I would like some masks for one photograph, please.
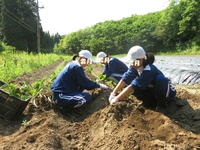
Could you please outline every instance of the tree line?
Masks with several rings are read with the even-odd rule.
[[[171,0],[169,6],[165,9],[161,11],[150,13],[143,15],[139,15],[133,14],[132,16],[125,18],[116,21],[112,20],[98,23],[93,26],[80,30],[64,36],[59,43],[54,45],[54,52],[59,53],[63,53],[70,54],[77,53],[81,49],[88,49],[94,53],[92,54],[96,54],[100,51],[103,51],[109,54],[118,54],[127,53],[128,49],[135,45],[140,45],[147,51],[158,53],[158,52],[181,51],[189,49],[194,49],[195,51],[199,51],[200,41],[200,12],[200,0]]]
[[[29,53],[32,52],[38,52],[37,45],[37,19],[39,18],[37,14],[37,3],[33,0],[0,0],[0,44],[3,42],[10,46],[14,47],[16,51],[25,51]],[[41,25],[39,29],[40,38],[40,42],[41,52],[47,53],[51,53],[53,52],[53,48],[55,43],[58,43],[61,38],[61,37],[58,33],[54,35],[50,35],[49,32],[44,32]],[[0,46],[0,52],[2,48]]]
[[[199,14],[200,6],[200,0],[170,0],[169,6],[164,10],[143,15],[139,15],[133,14],[132,16],[118,20],[112,20],[98,23],[90,27],[76,31],[61,37],[58,33],[52,36],[47,32],[43,32],[42,26],[40,29],[42,52],[50,53],[50,52],[66,54],[70,55],[78,53],[82,49],[89,49],[93,54],[97,54],[99,51],[103,51],[111,55],[126,53],[131,46],[136,45],[140,45],[147,51],[158,53],[158,52],[181,51],[192,49],[196,51],[200,51],[200,12]],[[37,20],[37,14],[31,9],[37,5],[33,0],[0,0],[0,40],[12,46],[16,47],[17,50],[24,50],[28,52],[37,51],[37,36],[36,32]],[[14,15],[18,17],[14,19]],[[15,20],[17,20],[18,24]]]

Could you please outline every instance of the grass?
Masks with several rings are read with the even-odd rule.
[[[47,65],[52,63],[62,58],[66,60],[70,60],[70,56],[62,56],[54,54],[42,54],[40,53],[36,55],[31,53],[30,54],[23,52],[19,53],[15,53],[3,52],[0,56],[0,80],[7,82],[8,82],[17,77],[17,76],[21,76],[24,73],[32,72],[32,71]]]

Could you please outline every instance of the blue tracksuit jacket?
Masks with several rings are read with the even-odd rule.
[[[113,75],[113,73],[120,74],[124,74],[128,69],[128,67],[123,62],[116,58],[111,58],[108,64],[104,66],[103,74],[107,75],[106,76],[106,77],[110,77],[112,73]]]
[[[144,69],[143,67],[142,73],[139,75],[137,70],[130,66],[127,72],[123,75],[122,79],[127,85],[131,85],[133,87],[134,91],[138,89],[139,88],[140,90],[144,90],[148,87],[157,87],[155,92],[155,96],[156,95],[163,97],[174,97],[176,93],[175,89],[171,86],[170,81],[169,79],[165,77],[163,73],[155,66],[153,65],[147,65]],[[169,90],[168,88],[169,85]]]
[[[100,86],[100,85],[95,82],[94,82],[87,78],[82,67],[79,64],[77,60],[75,61],[73,61],[67,64],[57,77],[53,83],[51,87],[52,91],[56,93],[71,94],[69,93],[79,92],[84,89],[89,90],[90,90],[101,87]]]

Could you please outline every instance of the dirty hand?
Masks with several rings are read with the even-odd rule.
[[[111,98],[110,105],[111,105],[117,102],[119,102],[119,101],[115,96],[112,100]]]
[[[104,89],[108,89],[109,87],[107,85],[103,84],[99,84],[100,86],[100,88]]]
[[[109,97],[109,104],[111,100],[116,97],[116,94],[112,93],[111,93]]]

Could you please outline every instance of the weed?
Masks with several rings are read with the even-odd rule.
[[[22,123],[23,126],[29,125],[28,124],[27,120],[23,120]]]

